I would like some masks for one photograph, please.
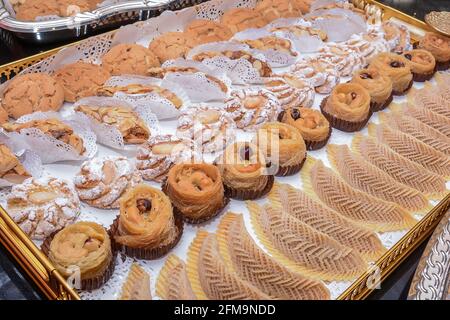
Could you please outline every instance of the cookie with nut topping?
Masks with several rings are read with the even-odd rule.
[[[146,75],[146,72],[149,68],[159,66],[160,62],[157,56],[149,49],[137,44],[119,44],[112,47],[102,58],[102,66],[106,68],[112,75],[122,75],[126,74],[139,75]]]

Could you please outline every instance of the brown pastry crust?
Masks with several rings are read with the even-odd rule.
[[[8,132],[19,132],[23,129],[34,128],[38,129],[47,135],[52,137],[73,147],[78,154],[82,155],[86,150],[84,146],[83,141],[73,130],[72,128],[59,120],[52,118],[47,119],[35,120],[23,123],[5,123],[2,127]]]
[[[94,0],[48,0],[44,1],[38,0],[26,0],[21,3],[13,4],[14,9],[16,13],[16,19],[26,21],[35,21],[36,17],[54,15],[63,17],[72,16],[78,13],[88,11],[94,9],[99,1]]]
[[[146,75],[146,71],[151,67],[155,67],[160,65],[158,58],[151,50],[137,44],[118,44],[110,49],[102,58],[102,65],[113,75],[133,74],[136,75]]]
[[[264,20],[267,24],[277,19],[282,18],[286,18],[299,17],[302,15],[300,10],[294,1],[286,0],[264,0],[259,2],[255,8],[256,11],[262,16]]]
[[[445,70],[448,68],[450,60],[450,38],[444,36],[436,33],[429,32],[419,41],[418,48],[420,49],[424,49],[432,53],[436,60],[438,70]]]
[[[436,61],[432,53],[426,50],[420,49],[414,49],[410,51],[403,52],[404,57],[409,60],[410,64],[411,71],[413,75],[413,81],[423,82],[432,78],[436,70]]]
[[[188,43],[193,47],[201,44],[213,42],[225,41],[230,39],[233,35],[233,34],[229,27],[221,23],[215,21],[203,19],[196,19],[186,26],[185,31],[184,31],[188,39]]]
[[[353,83],[357,83],[364,87],[368,91],[370,95],[371,103],[371,111],[374,112],[380,111],[388,106],[392,100],[392,83],[391,79],[387,76],[379,72],[374,68],[367,69],[362,69],[355,72],[351,81]]]
[[[95,95],[96,90],[106,82],[110,78],[110,74],[104,67],[90,63],[79,61],[74,63],[66,65],[55,72],[55,77],[63,87],[64,91],[65,100],[69,102],[74,102],[82,98]]]
[[[0,178],[11,182],[12,183],[22,183],[23,181],[31,176],[22,165],[19,160],[16,156],[6,145],[0,144]]]
[[[296,128],[300,133],[305,141],[307,151],[308,150],[316,150],[325,146],[329,139],[332,130],[328,121],[322,113],[317,110],[315,110],[308,108],[298,107],[294,107],[288,109],[280,114],[279,120]]]
[[[220,21],[222,24],[228,26],[233,33],[233,34],[250,28],[260,28],[264,26],[266,22],[259,14],[259,12],[254,9],[248,8],[234,8],[225,12],[221,18]]]
[[[400,55],[392,53],[380,53],[374,57],[369,66],[369,68],[373,68],[378,70],[378,72],[387,76],[392,80],[393,94],[395,95],[401,95],[405,93],[409,89],[412,84],[413,76],[411,72],[410,65],[409,61],[404,57]]]
[[[193,46],[193,41],[191,41],[187,34],[182,32],[167,32],[157,37],[149,44],[149,48],[158,58],[161,63],[166,62],[164,61],[175,59],[180,57],[184,58],[188,52]],[[151,66],[155,68],[155,65]]]
[[[1,104],[10,117],[17,119],[22,116],[28,114],[38,111],[58,111],[61,107],[64,101],[64,91],[61,85],[50,75],[42,73],[35,73],[31,74],[18,75],[11,80],[7,85],[3,93]]]

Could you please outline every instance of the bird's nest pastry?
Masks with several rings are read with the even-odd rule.
[[[184,58],[189,51],[193,46],[191,39],[186,33],[180,32],[167,32],[152,40],[149,46],[149,50],[154,53],[161,63],[164,63],[165,61],[182,57]],[[156,67],[159,66],[155,64],[150,67]]]
[[[433,54],[426,50],[420,49],[415,49],[403,52],[403,56],[410,61],[410,65],[411,71],[413,75],[413,80],[419,82],[423,82],[431,79],[435,73],[436,69],[436,60],[433,55]]]
[[[437,70],[447,70],[450,65],[450,38],[437,33],[427,32],[424,37],[420,39],[418,46],[419,49],[424,49],[430,52],[435,58],[436,62]]]
[[[369,93],[371,101],[370,106],[372,112],[377,112],[382,110],[389,106],[393,99],[392,90],[392,82],[389,76],[380,73],[376,68],[369,68],[365,69],[361,69],[355,72],[353,75],[351,82],[359,84],[365,88]]]
[[[227,41],[234,35],[228,26],[219,22],[203,19],[196,19],[187,25],[184,31],[190,41],[188,42],[194,46],[200,45],[206,43],[222,41]]]

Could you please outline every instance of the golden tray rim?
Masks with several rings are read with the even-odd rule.
[[[48,259],[11,218],[0,205],[0,241],[25,272],[48,299],[69,300],[79,300],[80,298],[76,291],[69,286],[64,279],[56,270]],[[374,289],[366,285],[377,271],[381,283],[433,232],[440,220],[450,208],[450,192],[412,228],[391,248],[375,262],[373,267],[356,279],[337,299],[342,300],[357,300],[366,298]],[[411,31],[418,30],[422,32],[432,30],[426,23],[386,5],[374,0],[351,0],[357,7],[368,10],[371,5],[381,9],[383,21],[394,17],[409,26]],[[61,49],[78,44],[85,40],[81,40],[0,66],[0,77],[9,79],[24,69],[56,53]],[[411,37],[414,42],[418,38],[412,31]],[[108,33],[113,34],[117,29]]]

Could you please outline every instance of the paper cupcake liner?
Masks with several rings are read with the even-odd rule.
[[[437,69],[437,63],[436,65],[432,72],[423,74],[417,73],[413,73],[413,81],[418,82],[422,82],[430,80],[434,75]]]
[[[448,69],[449,69],[450,65],[450,60],[445,62],[436,61],[436,69],[439,71],[444,71]]]
[[[328,142],[330,138],[332,133],[332,129],[331,125],[330,125],[328,134],[326,138],[320,141],[305,140],[306,148],[309,151],[317,150],[323,148]]]
[[[274,176],[268,176],[268,180],[266,186],[261,190],[246,190],[236,189],[231,187],[224,184],[225,194],[227,197],[238,200],[254,200],[260,198],[264,196],[271,190],[274,183]]]
[[[172,242],[156,248],[136,248],[121,244],[114,240],[113,242],[115,250],[118,252],[121,252],[130,257],[138,259],[149,260],[154,260],[162,257],[165,255],[178,244],[182,236],[184,227],[183,220],[180,215],[178,215],[174,210],[175,226],[178,232]],[[117,234],[119,225],[119,218],[117,216],[110,227],[110,231],[113,239],[116,234]]]
[[[399,91],[393,90],[392,93],[394,96],[401,96],[407,93],[412,86],[414,81],[413,82],[413,78],[408,85],[403,91]]]
[[[392,101],[393,99],[393,94],[391,93],[387,100],[381,103],[377,103],[373,102],[370,103],[370,108],[372,113],[380,111],[388,107]]]
[[[92,290],[98,289],[101,287],[110,279],[114,272],[115,268],[115,263],[117,255],[117,251],[115,249],[114,241],[110,230],[108,230],[108,234],[111,240],[111,248],[112,254],[110,262],[107,268],[103,274],[98,276],[94,278],[81,280],[81,290],[91,291]],[[50,250],[50,245],[54,237],[60,230],[54,232],[44,240],[41,246],[41,250],[48,258]]]
[[[303,166],[305,162],[306,158],[306,154],[305,157],[300,163],[290,166],[284,166],[286,167],[280,166],[276,174],[274,175],[279,176],[288,176],[293,175],[299,172]]]
[[[370,110],[366,119],[356,122],[349,121],[337,118],[328,113],[324,110],[324,107],[328,98],[329,97],[327,97],[322,100],[320,107],[321,111],[326,118],[329,122],[331,126],[339,130],[346,132],[354,132],[363,129],[369,120],[372,114]]]

